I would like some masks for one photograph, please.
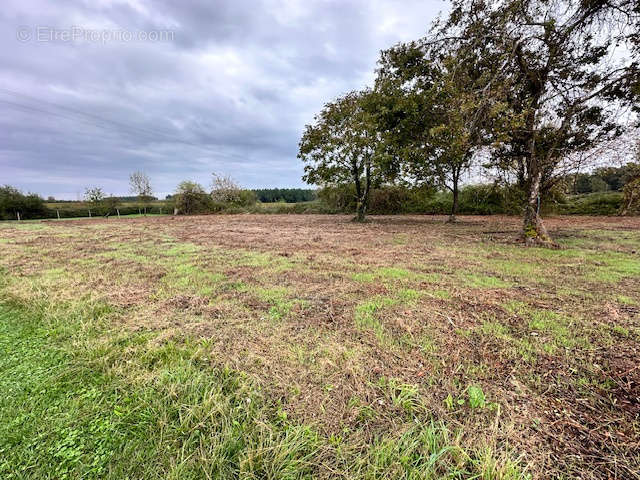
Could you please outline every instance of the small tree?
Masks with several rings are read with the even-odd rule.
[[[228,175],[219,175],[214,172],[212,174],[211,197],[215,202],[227,204],[238,204],[241,200],[241,187]]]
[[[149,205],[153,199],[153,191],[151,186],[149,177],[144,172],[136,171],[131,174],[129,178],[130,186],[130,191],[137,196],[139,201],[144,207],[144,212],[146,216],[148,204]]]
[[[120,204],[120,198],[115,196],[112,194],[104,199],[102,203],[103,207],[103,215],[108,216],[117,211],[117,209]]]
[[[638,163],[629,163],[627,166],[626,179],[625,177],[626,183],[623,188],[623,199],[620,211],[620,215],[640,215],[640,141],[638,141],[636,148],[636,158],[638,159]],[[631,178],[633,174],[636,178]]]
[[[257,200],[257,197],[254,191],[243,189],[228,175],[219,175],[212,172],[211,199],[215,202],[228,205],[243,206],[249,206],[255,204]]]
[[[320,114],[315,117],[315,124],[307,125],[299,145],[299,156],[305,164],[303,179],[309,183],[322,186],[329,186],[352,182],[355,188],[356,212],[356,221],[364,221],[367,210],[372,182],[379,178],[382,143],[376,119],[376,97],[374,92],[366,90],[359,92],[352,92],[332,102],[326,104]]]
[[[104,214],[103,209],[104,205],[103,204],[105,197],[104,193],[101,187],[86,187],[85,189],[84,198],[85,202],[89,203],[89,208],[93,208],[94,212],[99,215]]]
[[[96,205],[100,204],[104,200],[105,196],[103,191],[101,187],[86,187],[85,189],[84,198],[86,202]]]
[[[187,215],[192,214],[205,212],[209,210],[211,199],[202,186],[196,182],[190,181],[183,181],[178,186],[172,198],[178,211]]]
[[[623,189],[623,198],[620,210],[620,215],[640,215],[640,176],[634,180],[626,184]]]
[[[107,216],[114,212],[120,203],[120,199],[112,195],[108,196],[105,195],[103,189],[100,187],[87,187],[85,190],[84,198],[91,206],[96,214]]]

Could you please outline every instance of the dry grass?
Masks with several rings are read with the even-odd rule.
[[[640,478],[640,218],[562,217],[549,219],[546,226],[563,247],[560,251],[523,248],[514,241],[521,220],[509,217],[462,217],[460,224],[446,224],[438,217],[375,217],[363,226],[341,216],[239,215],[5,224],[0,229],[0,262],[16,280],[7,287],[12,297],[24,301],[43,298],[58,304],[81,298],[102,300],[118,308],[113,321],[126,330],[160,330],[159,342],[194,337],[207,338],[212,366],[225,366],[251,374],[293,419],[317,426],[324,434],[336,436],[349,432],[366,440],[402,427],[401,412],[429,405],[428,411],[417,413],[442,420],[462,433],[464,444],[501,452],[516,449],[535,477]],[[485,400],[472,408],[473,387],[481,387]]]

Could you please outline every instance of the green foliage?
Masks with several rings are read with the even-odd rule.
[[[440,192],[425,186],[416,188],[396,186],[383,186],[373,189],[370,195],[369,214],[395,214],[408,213],[431,214],[449,214],[452,208],[453,196],[451,192]],[[470,185],[462,188],[460,192],[458,212],[464,214],[515,214],[520,213],[520,209],[522,194],[516,187],[501,187],[494,185]],[[355,203],[353,199],[353,187],[349,185],[342,185],[322,188],[318,193],[318,197],[328,208],[346,212],[355,212]]]
[[[273,188],[271,189],[254,189],[253,191],[256,195],[258,201],[265,203],[281,202],[290,203],[308,202],[316,199],[316,190],[312,189],[292,188]]]
[[[640,164],[631,162],[619,167],[612,166],[597,168],[591,174],[581,173],[567,177],[567,183],[570,187],[571,193],[578,194],[608,191],[622,191],[625,185],[640,175]]]
[[[474,385],[468,387],[467,392],[470,407],[474,409],[478,408],[482,408],[486,405],[486,401],[484,393],[482,389],[478,386],[472,386]]]
[[[101,187],[89,187],[85,189],[85,200],[89,205],[89,207],[93,215],[108,215],[116,213],[116,209],[119,205],[120,201],[118,197],[111,196],[106,197]]]
[[[453,200],[451,191],[437,191],[428,187],[415,188],[395,186],[383,186],[371,190],[369,214],[424,214],[445,215],[450,213]],[[481,185],[465,185],[460,191],[458,213],[469,215],[487,215],[500,214],[517,215],[521,213],[524,194],[517,186]],[[593,194],[564,196],[558,189],[553,189],[541,203],[541,212],[574,215],[616,215],[622,204],[622,194],[618,192],[608,192]],[[354,212],[355,208],[351,186],[343,185],[323,188],[318,191],[318,198],[329,211]]]
[[[305,163],[303,179],[309,183],[322,186],[352,184],[358,220],[363,221],[367,211],[371,186],[382,178],[384,161],[383,143],[378,133],[377,113],[379,108],[377,93],[370,90],[364,90],[359,92],[352,92],[326,104],[321,112],[316,116],[314,125],[307,125],[299,145],[299,158]]]
[[[183,181],[178,186],[175,193],[172,197],[173,206],[178,209],[179,213],[190,215],[191,214],[204,213],[211,211],[213,202],[210,195],[206,193],[201,185],[192,181]]]
[[[554,211],[561,214],[598,215],[613,215],[617,214],[622,204],[622,194],[618,192],[604,192],[600,193],[593,193],[581,195],[575,195],[567,196],[563,202],[560,202],[555,206]]]
[[[43,218],[46,214],[46,210],[43,199],[38,194],[30,193],[25,195],[17,189],[8,185],[0,187],[0,220],[16,220],[19,213],[21,219]]]

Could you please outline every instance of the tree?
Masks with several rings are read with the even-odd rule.
[[[149,177],[144,172],[136,171],[131,174],[129,178],[130,186],[130,192],[134,194],[138,197],[138,201],[144,205],[144,212],[146,216],[147,207],[153,199],[153,191],[151,186]]]
[[[460,181],[462,174],[470,168],[475,153],[483,146],[485,123],[490,116],[486,97],[478,97],[475,88],[475,81],[482,76],[482,63],[465,58],[463,63],[449,44],[426,39],[397,45],[383,52],[379,64],[377,87],[395,101],[392,115],[384,115],[386,129],[392,144],[402,152],[399,156],[401,160],[407,162],[407,167],[402,170],[417,183],[436,184],[452,192],[453,200],[449,221],[455,221],[458,208]]]
[[[84,197],[85,201],[93,204],[97,206],[104,200],[105,196],[103,191],[101,187],[86,187]]]
[[[311,184],[327,186],[352,182],[355,188],[356,212],[355,221],[365,221],[372,182],[379,176],[381,151],[381,139],[377,126],[375,113],[377,108],[375,93],[370,90],[351,92],[326,105],[316,117],[314,125],[307,125],[299,144],[299,157],[305,164],[303,180]]]
[[[90,204],[90,208],[93,208],[95,213],[99,215],[105,215],[109,212],[104,212],[104,205],[105,195],[101,187],[85,187],[84,200]]]
[[[255,204],[257,200],[255,192],[243,189],[228,175],[220,175],[212,173],[211,198],[216,202],[223,204],[238,206],[249,206]]]
[[[187,215],[191,214],[208,212],[210,208],[211,198],[200,184],[192,181],[183,181],[178,186],[175,193],[172,198],[178,211]]]
[[[104,198],[102,202],[102,206],[103,214],[108,217],[112,213],[116,212],[120,204],[120,198],[115,196],[112,194]]]
[[[489,3],[475,0],[455,0],[451,14],[440,30],[438,41],[455,43],[457,52],[468,58],[482,57],[491,74],[485,76],[484,85],[478,85],[477,95],[493,96],[504,107],[502,123],[493,126],[494,153],[493,164],[502,168],[514,169],[526,194],[523,223],[523,234],[526,244],[554,245],[539,214],[540,196],[551,186],[559,165],[571,153],[588,150],[598,143],[622,133],[622,126],[614,123],[619,105],[637,103],[638,73],[638,47],[637,30],[640,7],[632,0],[589,1],[549,0],[502,0]],[[620,58],[620,64],[612,65],[611,58]],[[632,54],[619,55],[625,49]]]
[[[84,198],[86,202],[90,203],[93,208],[95,213],[101,215],[108,216],[115,211],[120,203],[120,199],[112,195],[108,196],[105,195],[103,189],[100,187],[87,187],[85,190]]]
[[[628,175],[626,183],[623,189],[623,199],[620,211],[620,215],[636,215],[640,214],[640,141],[638,141],[636,148],[636,158],[638,159],[638,163],[629,163],[626,167],[631,167],[628,171],[627,175]]]

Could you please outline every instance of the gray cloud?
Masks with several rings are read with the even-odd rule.
[[[298,140],[304,126],[325,102],[340,94],[372,82],[378,51],[399,41],[420,37],[445,4],[441,1],[399,0],[324,1],[296,0],[230,1],[190,0],[68,0],[48,1],[4,0],[0,18],[0,182],[45,195],[73,198],[88,185],[100,185],[113,194],[126,194],[128,173],[139,168],[148,172],[158,194],[170,193],[179,181],[189,178],[207,184],[212,171],[231,175],[247,187],[301,186],[302,167],[296,157]],[[60,33],[75,27],[75,32],[107,32],[110,36],[102,41],[60,39]],[[138,32],[170,32],[172,37],[155,41],[115,38],[116,31],[134,35]],[[39,25],[59,34],[56,41],[42,41],[44,31]]]

